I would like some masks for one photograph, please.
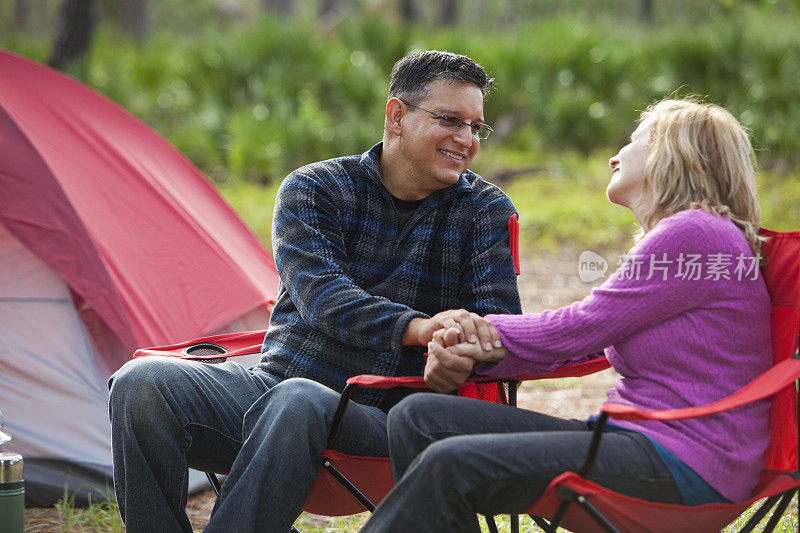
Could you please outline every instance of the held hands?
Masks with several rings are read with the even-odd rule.
[[[498,348],[492,343],[487,351],[476,342],[459,342],[459,330],[455,328],[437,330],[428,346],[428,357],[424,373],[424,380],[435,392],[448,393],[463,385],[472,372],[476,363],[498,361],[505,357],[506,351],[501,342],[497,339]],[[492,324],[487,322],[493,334],[497,335]]]
[[[454,328],[458,330],[458,342],[478,343],[488,351],[501,346],[499,336],[491,323],[475,313],[471,313],[463,309],[443,311],[427,319],[415,318],[409,322],[402,340],[402,345],[419,345],[424,346],[433,340],[434,332]]]

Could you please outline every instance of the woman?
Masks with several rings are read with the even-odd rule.
[[[645,110],[628,144],[609,162],[613,173],[607,191],[609,200],[632,210],[643,231],[618,272],[583,300],[555,311],[524,315],[490,315],[484,318],[498,333],[503,347],[487,351],[474,343],[458,343],[458,331],[439,332],[430,347],[426,380],[442,393],[458,384],[451,370],[477,361],[476,372],[501,377],[544,372],[592,356],[601,349],[621,377],[608,393],[608,401],[632,405],[648,410],[703,405],[731,394],[771,366],[769,297],[758,267],[760,213],[755,192],[753,151],[746,133],[730,113],[717,106],[684,100],[665,100]],[[578,471],[585,460],[594,421],[564,420],[529,411],[444,395],[418,394],[403,400],[389,415],[390,452],[397,484],[366,525],[365,531],[478,531],[476,514],[521,513],[540,497],[552,479],[567,470]],[[654,501],[690,505],[746,499],[756,486],[769,436],[767,399],[720,415],[677,421],[617,421],[607,427],[590,479],[617,492]]]

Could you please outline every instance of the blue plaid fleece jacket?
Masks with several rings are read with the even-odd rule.
[[[306,377],[341,392],[348,377],[361,374],[398,375],[420,375],[424,367],[423,347],[401,347],[401,340],[411,318],[426,318],[444,310],[462,308],[481,314],[522,313],[509,241],[508,220],[516,211],[510,199],[498,188],[467,170],[454,185],[427,196],[400,233],[398,212],[379,175],[380,142],[363,155],[338,158],[301,167],[284,180],[277,195],[272,233],[273,251],[280,279],[279,292],[264,342],[259,367],[281,378]],[[405,390],[384,391],[363,389],[356,391],[353,400],[387,410],[409,392]]]

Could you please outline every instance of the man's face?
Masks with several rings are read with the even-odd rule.
[[[425,111],[407,105],[402,121],[402,132],[400,136],[400,149],[410,171],[408,178],[413,182],[412,186],[424,196],[454,184],[468,167],[479,148],[480,142],[467,124],[456,131],[446,129],[438,118]],[[409,101],[414,105],[442,116],[453,117],[468,123],[483,123],[483,95],[477,85],[441,78],[428,84],[429,96],[421,101]]]

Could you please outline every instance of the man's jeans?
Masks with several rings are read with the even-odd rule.
[[[534,412],[475,400],[430,394],[415,394],[405,399],[391,410],[388,417],[390,452],[396,485],[369,520],[362,532],[449,532],[480,531],[475,513],[492,515],[523,512],[539,498],[552,480],[565,471],[580,471],[587,454],[592,434],[584,421],[560,419]],[[653,501],[681,503],[680,494],[668,470],[647,438],[637,432],[619,431],[605,433],[589,479],[618,492]]]
[[[206,532],[288,531],[301,510],[316,480],[328,434],[340,395],[331,389],[310,380],[295,378],[281,382],[269,373],[248,370],[237,363],[208,364],[161,357],[144,357],[128,362],[112,377],[110,399],[115,489],[121,515],[129,532],[192,532],[186,513],[188,466],[204,471],[229,472]],[[387,457],[386,414],[378,409],[350,402],[333,448],[347,454],[378,457]]]

